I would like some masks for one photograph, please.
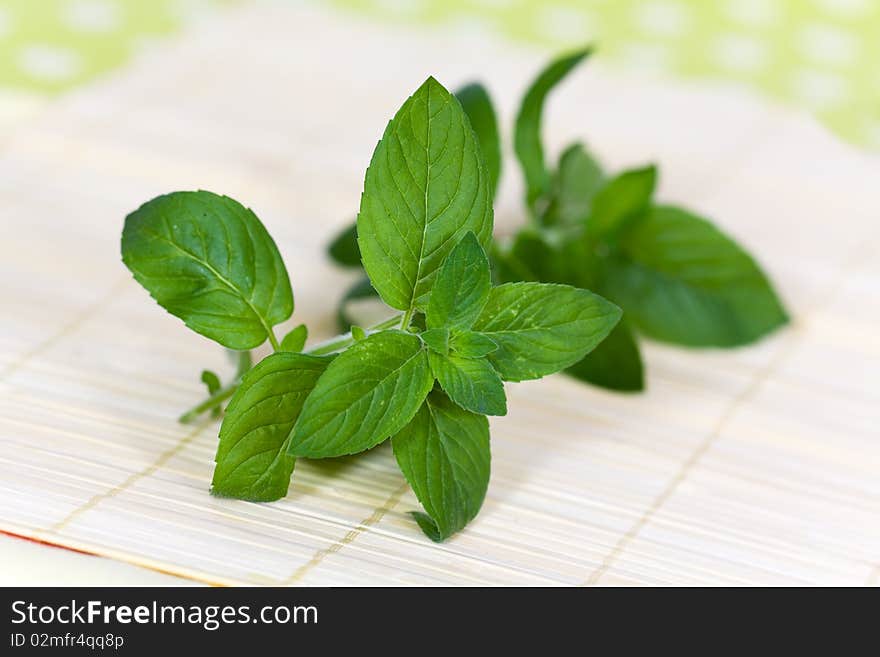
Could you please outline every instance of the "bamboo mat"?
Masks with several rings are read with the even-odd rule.
[[[697,352],[651,344],[646,347],[650,390],[640,397],[605,393],[559,376],[508,387],[510,415],[492,420],[493,475],[483,511],[468,529],[441,546],[426,540],[406,513],[419,507],[386,448],[334,462],[300,462],[288,498],[263,506],[208,495],[218,424],[178,425],[177,414],[203,396],[198,374],[205,366],[231,373],[223,352],[166,315],[130,277],[117,257],[123,216],[145,199],[175,189],[206,188],[228,194],[252,206],[274,235],[290,271],[296,298],[295,322],[308,321],[315,340],[332,333],[334,302],[350,277],[321,257],[326,239],[353,216],[371,150],[397,105],[430,73],[453,89],[473,77],[488,79],[508,127],[520,91],[547,54],[514,48],[471,25],[417,32],[314,9],[258,3],[225,13],[100,84],[68,97],[0,141],[0,529],[213,583],[332,585],[393,584],[530,585],[879,584],[880,573],[880,162],[840,144],[813,123],[729,87],[677,83],[612,72],[592,63],[555,95],[546,120],[548,139],[557,149],[573,138],[587,140],[611,168],[653,160],[662,164],[660,197],[707,213],[750,247],[774,277],[795,318],[794,326],[750,349]],[[501,228],[518,220],[520,176],[508,158],[496,219]]]

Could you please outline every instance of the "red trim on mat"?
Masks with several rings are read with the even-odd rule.
[[[94,553],[83,550],[77,549],[48,541],[26,536],[3,530],[0,530],[0,534],[27,541],[56,548],[62,549],[81,554],[92,556],[101,556]]]
[[[79,549],[48,541],[21,535],[5,530],[0,529],[0,535],[8,536],[13,538],[68,551],[98,558],[107,559],[111,558],[97,553]],[[147,565],[130,563],[120,559],[110,559],[112,560],[168,575],[181,579],[199,582],[215,587],[224,587],[228,585],[216,582],[209,579],[185,575],[161,568]]]

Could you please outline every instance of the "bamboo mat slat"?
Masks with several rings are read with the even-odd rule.
[[[547,138],[555,148],[582,138],[613,168],[654,159],[662,164],[661,198],[694,208],[714,218],[747,245],[769,269],[796,319],[790,328],[746,350],[700,352],[647,344],[649,391],[637,397],[605,393],[559,376],[508,387],[510,415],[492,420],[493,476],[483,512],[468,529],[441,546],[425,540],[407,514],[419,507],[386,448],[335,463],[302,462],[287,499],[266,506],[208,496],[218,424],[178,425],[178,413],[203,395],[197,375],[205,366],[231,373],[223,353],[164,313],[129,276],[117,257],[123,216],[145,199],[175,189],[205,188],[229,194],[252,206],[274,235],[290,271],[296,298],[295,322],[307,321],[316,340],[332,333],[334,301],[351,276],[332,267],[321,254],[328,237],[350,219],[358,204],[364,168],[388,117],[428,73],[453,88],[473,77],[488,79],[507,127],[522,87],[546,54],[522,50],[474,30],[407,31],[315,9],[256,4],[223,14],[108,80],[65,99],[1,138],[0,163],[0,529],[213,583],[292,584],[632,585],[647,584],[879,584],[880,573],[880,161],[841,145],[810,121],[732,89],[670,82],[588,66],[559,92],[547,113]],[[495,220],[502,230],[518,220],[519,175],[509,157]]]

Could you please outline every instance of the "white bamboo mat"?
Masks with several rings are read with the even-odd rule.
[[[627,76],[590,64],[555,95],[547,119],[547,137],[557,148],[574,138],[587,140],[612,168],[657,159],[662,165],[661,198],[706,212],[747,244],[771,272],[795,317],[794,326],[753,348],[729,352],[697,352],[648,345],[649,392],[638,397],[604,393],[560,376],[508,387],[510,415],[492,422],[493,472],[484,510],[468,529],[442,546],[429,543],[406,513],[419,507],[386,448],[345,461],[300,463],[287,499],[264,505],[212,498],[208,492],[218,424],[178,425],[176,415],[203,395],[197,375],[204,366],[230,371],[222,351],[164,313],[130,277],[117,257],[122,218],[142,201],[172,189],[208,188],[250,204],[275,236],[291,274],[297,305],[294,321],[307,321],[316,339],[331,333],[335,300],[349,278],[321,257],[326,239],[353,215],[372,148],[397,106],[430,73],[453,89],[474,76],[488,80],[508,128],[520,91],[548,54],[517,49],[471,27],[432,31],[394,28],[315,9],[259,4],[224,14],[109,80],[64,100],[0,142],[0,529],[214,583],[543,585],[614,584],[878,584],[880,574],[880,162],[837,143],[813,123],[734,90]],[[508,158],[496,222],[517,221],[520,178]]]

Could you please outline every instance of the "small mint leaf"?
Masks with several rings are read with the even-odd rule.
[[[592,204],[592,211],[586,223],[586,234],[593,239],[613,240],[616,234],[625,228],[628,223],[641,217],[649,207],[656,186],[657,170],[655,166],[649,166],[644,168],[627,171],[610,180],[596,195]]]
[[[432,350],[440,354],[447,354],[449,350],[449,330],[445,328],[435,328],[426,330],[420,334],[422,341]]]
[[[535,281],[540,282],[564,282],[568,268],[573,264],[564,258],[560,250],[550,245],[543,233],[526,229],[519,232],[509,246],[499,254],[499,261],[497,269],[499,282]]]
[[[472,331],[466,331],[452,335],[450,347],[453,352],[458,355],[465,358],[481,358],[497,350],[498,346],[492,339],[482,334]]]
[[[478,513],[484,499],[489,480],[490,464],[489,426],[486,417],[461,409],[442,392],[434,391],[427,398],[411,421],[392,438],[393,451],[400,468],[428,516],[415,515],[416,520],[424,532],[434,541],[442,541],[461,529]]]
[[[601,167],[580,143],[576,143],[564,151],[560,158],[558,169],[553,177],[550,194],[550,203],[541,222],[547,226],[569,226],[583,223],[590,214],[594,198],[605,182],[605,177]]]
[[[207,387],[209,397],[212,396],[221,389],[222,385],[220,380],[217,374],[210,370],[203,370],[201,374],[201,380]],[[215,418],[219,418],[221,414],[221,407],[218,405],[211,410],[211,417]]]
[[[285,335],[280,344],[280,351],[291,352],[301,352],[305,345],[308,335],[308,330],[306,325],[300,324]]]
[[[361,267],[361,261],[360,252],[357,241],[357,228],[355,222],[346,227],[336,235],[328,247],[328,253],[333,261],[337,264],[344,267]]]
[[[342,332],[348,331],[351,325],[356,323],[352,316],[348,312],[348,308],[349,302],[353,301],[378,297],[377,293],[366,276],[364,276],[351,286],[343,296],[339,303],[337,314],[337,322],[338,330]]]
[[[355,325],[351,325],[351,334],[353,339],[358,342],[364,340],[367,336],[366,331],[362,327]]]
[[[621,311],[617,306],[589,291],[565,285],[521,282],[503,284],[492,289],[489,301],[474,326],[474,330],[485,334],[498,345],[498,349],[487,356],[504,381],[516,381],[539,378],[571,366],[580,360],[603,340],[620,319]]]
[[[466,358],[452,355],[446,356],[433,352],[429,352],[429,361],[433,375],[451,400],[464,409],[478,414],[504,416],[507,412],[505,392],[501,378],[485,358]]]
[[[488,298],[491,285],[491,278],[488,260],[474,233],[468,232],[446,257],[436,277],[426,312],[426,328],[448,328],[452,330],[462,330],[470,328],[480,313]]]
[[[212,395],[218,391],[221,387],[221,383],[217,374],[210,370],[202,370],[201,377],[201,381],[206,385],[209,395]]]

